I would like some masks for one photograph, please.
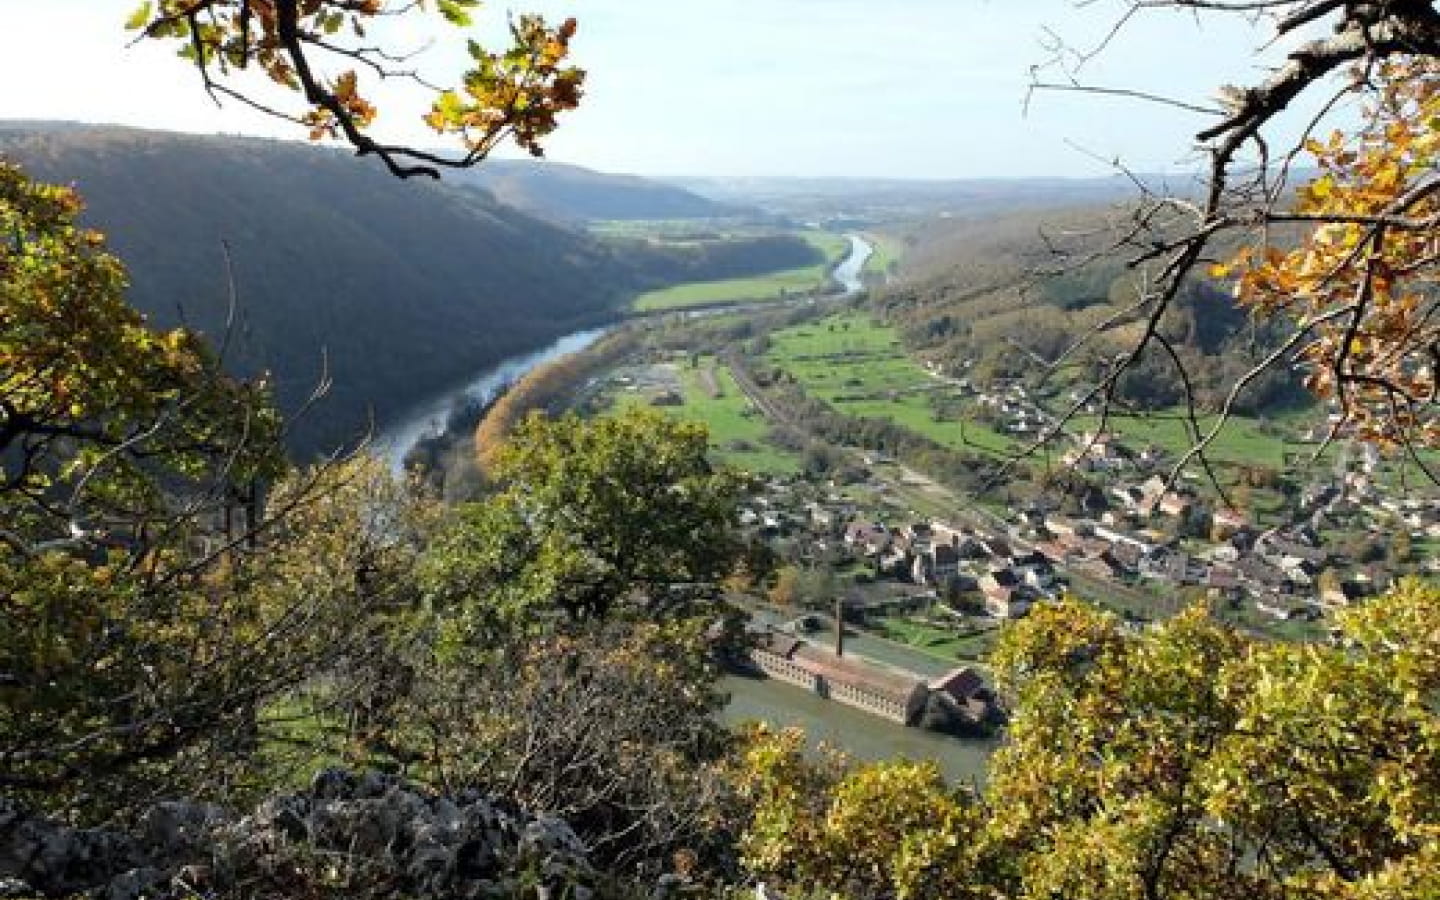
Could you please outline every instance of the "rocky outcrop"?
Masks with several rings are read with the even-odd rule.
[[[392,776],[329,770],[316,775],[308,791],[269,798],[248,815],[238,816],[216,806],[182,801],[156,804],[127,832],[75,828],[37,817],[0,797],[0,898],[85,895],[104,900],[210,897],[344,897],[401,896],[409,898],[589,898],[596,880],[582,843],[563,820],[527,814],[510,802],[467,792],[454,797],[436,796]]]

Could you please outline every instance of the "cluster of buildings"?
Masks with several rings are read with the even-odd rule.
[[[1133,450],[1108,433],[1079,434],[1063,463],[1100,476],[1082,501],[1066,504],[1064,513],[1043,498],[1004,521],[978,513],[969,521],[982,527],[958,526],[941,520],[888,522],[859,513],[855,506],[832,495],[799,503],[800,492],[775,484],[768,497],[755,498],[745,517],[751,526],[808,548],[808,562],[839,566],[862,560],[875,578],[915,584],[930,600],[899,611],[853,589],[848,603],[883,609],[884,615],[924,615],[928,624],[945,624],[935,614],[983,612],[998,621],[1024,616],[1035,602],[1060,595],[1071,576],[1106,582],[1134,609],[1196,591],[1276,619],[1315,618],[1388,587],[1394,565],[1363,562],[1340,534],[1360,540],[1391,540],[1396,528],[1417,539],[1440,536],[1440,503],[1432,497],[1396,495],[1381,488],[1377,456],[1368,449],[1336,466],[1332,478],[1323,473],[1307,488],[1288,486],[1272,491],[1285,505],[1266,516],[1272,527],[1263,527],[1245,513],[1213,503],[1198,492],[1157,474],[1170,462],[1155,448]],[[881,673],[868,682],[846,661],[788,637],[759,652],[773,674],[901,722],[913,716],[918,678],[900,683]],[[1018,410],[1029,398],[1007,395],[992,400]],[[1440,567],[1440,560],[1420,560],[1420,566]],[[888,461],[878,457],[864,460],[871,467]],[[935,605],[937,596],[960,602]]]
[[[980,387],[967,377],[949,374],[944,366],[932,360],[921,364],[933,378],[954,388],[956,396],[970,400],[979,409],[983,409],[999,431],[1021,436],[1038,436],[1055,424],[1055,417],[1044,409],[1032,396],[1029,388],[1021,381],[997,379],[988,387]],[[957,370],[963,372],[970,369],[975,360],[965,359],[959,365]]]
[[[1036,600],[1056,596],[1062,587],[1052,560],[1032,546],[1024,546],[1011,539],[937,521],[913,523],[893,530],[880,522],[860,520],[848,524],[842,540],[852,553],[872,561],[879,573],[949,592],[979,591],[987,614],[998,619],[1022,617]]]
[[[977,725],[993,715],[995,698],[975,669],[960,667],[943,676],[927,680],[914,673],[881,665],[866,658],[843,653],[843,629],[839,629],[834,650],[780,631],[766,630],[757,634],[750,650],[750,661],[765,675],[797,686],[818,695],[903,725],[917,725],[928,705],[937,704],[955,713],[963,721]]]

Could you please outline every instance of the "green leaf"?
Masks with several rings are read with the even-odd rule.
[[[145,0],[130,16],[126,21],[125,26],[126,30],[138,30],[145,27],[149,22],[152,16],[153,8],[151,0]]]
[[[441,14],[447,21],[456,26],[465,27],[472,24],[472,19],[464,7],[468,4],[454,0],[438,0],[438,7]]]

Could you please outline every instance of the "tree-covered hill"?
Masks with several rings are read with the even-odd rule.
[[[607,319],[634,277],[602,244],[496,202],[480,192],[427,183],[400,182],[343,154],[290,143],[228,137],[204,137],[108,127],[17,123],[0,129],[0,154],[18,161],[37,179],[74,184],[88,205],[86,221],[105,232],[132,275],[131,301],[157,325],[190,324],[218,338],[225,330],[229,293],[226,248],[239,305],[227,350],[230,367],[248,373],[271,370],[282,409],[294,410],[327,370],[334,385],[325,401],[296,423],[292,448],[317,451],[347,439],[365,427],[372,409],[379,419],[495,360],[539,345],[568,330]]]
[[[576,166],[539,160],[489,160],[482,166],[456,175],[453,179],[485,189],[502,202],[541,217],[562,221],[674,219],[729,217],[747,212],[746,208],[709,199],[677,186],[637,176],[603,173]]]
[[[1054,375],[1056,381],[1093,385],[1095,367],[1131,347],[1143,328],[1143,310],[1136,304],[1145,270],[1127,267],[1125,251],[1109,251],[1125,232],[1126,206],[1081,206],[1058,209],[1000,213],[963,220],[930,220],[911,231],[900,280],[876,296],[876,305],[900,328],[910,349],[954,371],[964,370],[978,383],[1037,374],[1036,364],[1066,358],[1070,364]],[[1230,386],[1276,343],[1276,333],[1266,322],[1256,321],[1235,305],[1227,287],[1198,275],[1186,281],[1162,321],[1162,331],[1188,370],[1197,400],[1205,407],[1218,408]],[[1183,400],[1185,380],[1169,358],[1153,347],[1121,382],[1121,397],[1141,408],[1164,408]],[[1305,402],[1292,371],[1276,368],[1255,379],[1238,399],[1238,412],[1268,411]]]

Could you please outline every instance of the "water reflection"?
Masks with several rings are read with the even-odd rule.
[[[842,749],[855,758],[869,760],[903,757],[911,759],[935,759],[946,776],[955,781],[982,782],[989,756],[999,744],[998,740],[963,740],[925,730],[900,726],[776,680],[729,674],[722,679],[721,688],[731,694],[730,703],[721,715],[727,725],[758,720],[779,727],[797,726],[805,730],[813,747],[824,744]]]

